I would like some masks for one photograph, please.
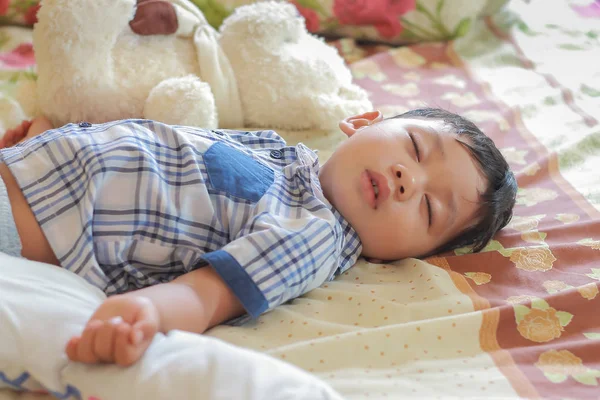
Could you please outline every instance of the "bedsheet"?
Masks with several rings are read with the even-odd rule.
[[[476,24],[466,36],[454,42],[415,45],[410,47],[360,46],[347,38],[333,43],[351,64],[356,80],[371,93],[373,101],[387,116],[424,105],[443,107],[472,119],[494,139],[515,171],[520,187],[513,222],[478,255],[462,249],[425,260],[410,259],[383,265],[371,264],[363,260],[341,277],[241,327],[216,327],[207,335],[266,354],[315,374],[347,399],[456,397],[461,398],[598,398],[600,379],[600,128],[600,71],[596,64],[600,57],[600,25],[597,2],[572,1],[513,0],[505,12]],[[14,99],[14,73],[27,80],[31,61],[25,47],[3,64],[0,118],[5,127],[22,116]],[[344,136],[336,132],[282,132],[290,143],[301,141],[319,150],[324,161]],[[14,49],[21,39],[12,28],[4,49]]]

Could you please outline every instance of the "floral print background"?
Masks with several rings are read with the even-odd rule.
[[[466,34],[474,20],[494,13],[509,0],[483,0],[474,2],[467,0],[295,0],[288,0],[296,6],[300,14],[305,18],[307,28],[310,32],[335,36],[351,37],[394,44],[441,40],[451,40]],[[36,13],[40,6],[40,0],[0,0],[0,23],[32,25],[36,22]],[[189,0],[204,12],[209,22],[217,28],[236,7],[258,0]]]
[[[27,25],[33,25],[37,20],[36,14],[40,6],[40,0],[0,0],[0,23],[22,24]]]
[[[483,16],[493,14],[505,4],[508,0],[483,0],[477,1],[459,0],[299,0],[288,0],[296,6],[300,14],[305,18],[307,29],[311,32],[333,36],[352,37],[357,39],[395,44],[454,39],[467,33],[473,21]],[[237,6],[250,3],[256,0],[192,0],[206,15],[210,23],[217,27]]]

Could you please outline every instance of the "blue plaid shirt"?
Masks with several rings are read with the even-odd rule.
[[[252,317],[256,317],[267,310],[316,288],[352,266],[360,255],[361,247],[357,234],[324,197],[318,179],[318,161],[316,154],[303,145],[287,146],[284,140],[272,131],[247,132],[226,130],[214,131],[188,127],[172,126],[145,120],[127,120],[95,125],[84,123],[67,125],[47,132],[16,146],[0,151],[0,158],[12,171],[62,267],[80,275],[110,295],[169,281],[180,275],[210,264],[231,288]]]

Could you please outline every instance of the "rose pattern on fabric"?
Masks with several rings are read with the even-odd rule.
[[[529,232],[524,232],[521,234],[521,238],[525,241],[529,243],[540,244],[545,244],[545,239],[547,235],[545,232],[531,231],[527,231]]]
[[[600,292],[596,283],[591,283],[577,288],[577,290],[582,297],[588,300],[592,300],[596,298]]]
[[[525,295],[519,295],[515,296],[511,296],[505,300],[509,303],[512,304],[517,304],[529,302],[537,298],[535,296]]]
[[[538,228],[539,222],[545,217],[545,213],[541,215],[529,216],[513,216],[510,222],[507,226],[508,229],[512,229],[516,230],[520,232],[526,232],[534,230]]]
[[[320,21],[319,16],[316,11],[310,8],[302,6],[297,0],[291,0],[292,4],[294,4],[300,14],[305,20],[305,24],[308,31],[314,33],[320,30]]]
[[[10,6],[11,0],[0,0],[0,15],[4,16],[5,15],[7,14]]]
[[[515,265],[519,269],[532,272],[538,271],[543,272],[552,269],[553,263],[557,260],[550,249],[546,247],[530,247],[528,248],[522,248],[514,250],[510,256],[510,259]]]
[[[527,156],[528,150],[519,150],[514,147],[508,147],[506,148],[501,148],[500,150],[502,154],[505,158],[509,164],[514,165],[514,164],[525,165],[526,161],[525,157]]]
[[[382,37],[387,38],[392,38],[398,35],[404,30],[399,17],[415,8],[415,0],[335,0],[333,6],[333,11],[341,25],[373,25]]]
[[[407,47],[402,47],[390,50],[388,53],[392,58],[397,66],[401,68],[415,68],[423,66],[427,61],[424,57],[413,50]]]
[[[528,176],[534,176],[537,172],[541,170],[541,168],[538,162],[534,162],[524,168],[519,172]]]
[[[564,223],[565,225],[579,221],[580,218],[579,215],[575,214],[564,213],[560,213],[555,216],[555,219]]]
[[[533,365],[541,370],[547,379],[554,383],[562,383],[570,377],[579,383],[588,386],[598,386],[598,378],[600,378],[600,370],[592,369],[585,366],[582,359],[568,350],[559,350],[554,349],[543,352],[539,357],[537,362]]]
[[[472,280],[477,285],[481,285],[489,283],[491,281],[492,275],[487,273],[481,272],[467,272],[463,274],[468,278]]]
[[[543,282],[542,286],[544,287],[549,294],[553,294],[562,291],[572,289],[573,287],[569,285],[562,281],[556,280],[550,280]]]
[[[448,100],[454,105],[461,108],[472,107],[481,103],[480,99],[479,99],[475,93],[471,92],[462,93],[452,92],[446,92],[441,98],[445,100]]]
[[[384,84],[382,87],[385,91],[401,97],[412,97],[416,96],[420,94],[420,89],[416,84],[411,82],[412,83],[400,84]]]
[[[464,116],[469,119],[475,123],[482,123],[492,121],[496,123],[501,132],[507,132],[510,128],[510,124],[502,114],[494,111],[486,110],[482,110],[472,109],[474,110],[469,110],[464,113]]]
[[[563,331],[564,331],[556,314],[556,310],[552,308],[546,310],[532,309],[518,324],[517,329],[522,336],[529,340],[540,343],[547,342],[560,337]]]
[[[591,238],[588,238],[580,240],[577,243],[584,246],[589,247],[595,250],[600,250],[600,240],[594,240]]]
[[[564,327],[568,325],[573,318],[573,314],[563,311],[559,311],[549,305],[545,300],[538,298],[531,299],[531,308],[524,305],[518,304],[513,305],[517,329],[521,336],[531,341],[538,343],[544,343],[559,338],[564,330]]]
[[[41,6],[40,4],[36,4],[38,5],[31,6],[25,13],[23,17],[26,24],[32,25],[36,23],[37,21],[37,13]]]
[[[518,189],[516,203],[520,205],[524,205],[529,207],[540,203],[541,202],[553,200],[558,197],[558,193],[554,190],[534,187],[529,189],[523,188]]]
[[[543,353],[539,356],[538,360],[534,365],[545,373],[550,374],[559,374],[571,376],[585,373],[587,369],[583,366],[582,359],[576,356],[568,350],[550,350]]]
[[[380,82],[386,80],[387,76],[382,72],[379,66],[375,61],[371,60],[365,60],[363,61],[359,61],[351,65],[351,70],[355,79],[361,79],[368,78],[376,82]]]
[[[0,53],[0,61],[4,67],[20,69],[31,67],[35,66],[35,58],[32,43],[22,43],[10,52],[6,53]]]
[[[40,7],[40,0],[0,0],[0,15],[3,19],[12,22],[23,23],[28,25],[32,25],[37,22],[37,12]]]

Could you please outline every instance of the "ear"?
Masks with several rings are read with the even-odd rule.
[[[374,124],[379,122],[383,120],[383,114],[377,110],[368,112],[358,115],[346,118],[339,123],[340,128],[349,138],[360,129]]]

